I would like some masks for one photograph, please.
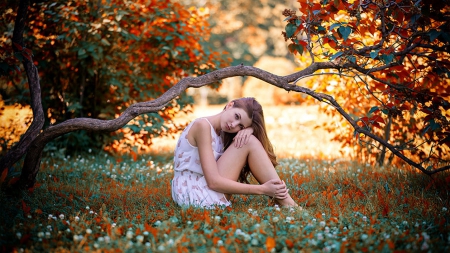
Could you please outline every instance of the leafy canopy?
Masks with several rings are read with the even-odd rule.
[[[76,0],[68,2],[60,2],[46,1],[32,5],[28,14],[29,28],[24,36],[26,48],[19,47],[20,52],[13,55],[11,40],[16,7],[14,3],[0,5],[3,21],[0,44],[1,48],[5,50],[0,64],[1,74],[5,76],[1,81],[3,99],[12,103],[28,103],[28,93],[26,80],[19,67],[19,61],[34,54],[34,62],[40,72],[43,102],[47,125],[56,123],[75,117],[89,117],[107,119],[114,118],[130,104],[158,97],[183,77],[203,74],[220,67],[225,61],[221,54],[213,50],[206,45],[210,32],[206,14],[201,9],[187,8],[175,1],[92,1]],[[172,132],[178,128],[170,122],[176,112],[189,110],[192,101],[184,92],[176,102],[157,114],[141,116],[122,129],[116,137],[116,148],[123,146],[124,142],[118,141],[124,134],[129,139],[140,139],[142,142],[133,144],[150,144],[152,136]],[[106,143],[84,137],[86,132],[69,134],[63,146],[78,148]]]
[[[326,0],[297,0],[300,5],[299,11],[285,10],[283,14],[287,23],[283,35],[289,43],[289,51],[303,58],[309,56],[309,61],[330,61],[336,64],[337,71],[330,71],[339,77],[321,77],[304,81],[318,91],[333,94],[344,108],[352,114],[360,126],[368,129],[393,145],[402,154],[410,155],[430,171],[449,162],[450,131],[449,127],[450,113],[450,60],[450,9],[447,1],[369,0],[360,1]],[[383,164],[385,149],[380,145],[359,135],[351,139],[350,126],[342,121],[337,125],[332,121],[328,127],[330,131],[335,130],[337,126],[348,130],[336,137],[350,147],[356,141],[366,144],[364,150],[376,155],[379,162]],[[336,110],[327,110],[332,114],[337,114]]]

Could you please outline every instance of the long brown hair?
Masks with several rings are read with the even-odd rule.
[[[275,154],[274,154],[272,145],[267,135],[264,118],[263,110],[261,105],[252,97],[246,97],[234,100],[233,101],[233,107],[240,108],[244,110],[252,120],[253,135],[260,141],[274,167],[278,165]],[[249,183],[248,178],[250,171],[248,164],[247,163],[243,169],[242,169],[238,179],[239,182],[245,183]],[[224,133],[224,148],[227,149],[231,144],[237,133]]]

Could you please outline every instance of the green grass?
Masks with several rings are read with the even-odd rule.
[[[171,200],[170,183],[173,175],[170,155],[145,155],[137,157],[115,157],[100,153],[74,157],[65,157],[55,154],[44,157],[35,188],[23,193],[21,197],[13,197],[0,193],[1,206],[0,245],[2,251],[47,252],[121,251],[132,252],[265,252],[269,251],[284,252],[313,251],[322,252],[338,252],[342,250],[352,252],[392,252],[400,250],[411,251],[442,252],[450,250],[450,223],[449,219],[450,197],[450,176],[448,172],[429,177],[405,168],[380,168],[348,161],[328,161],[289,159],[281,159],[278,171],[290,189],[290,193],[303,209],[277,208],[268,197],[235,195],[232,208],[209,210],[179,207]]]

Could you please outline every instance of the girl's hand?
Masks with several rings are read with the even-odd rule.
[[[251,127],[247,127],[249,128],[245,128],[239,131],[233,139],[234,141],[234,145],[236,148],[240,148],[244,145],[248,143],[249,138],[253,133],[253,128]]]
[[[268,181],[262,185],[264,188],[264,195],[265,195],[276,198],[277,199],[284,199],[288,197],[288,190],[284,182],[278,179],[273,179]]]

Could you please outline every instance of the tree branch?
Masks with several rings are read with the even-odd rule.
[[[23,171],[20,180],[20,184],[30,188],[34,184],[36,176],[39,170],[41,155],[43,149],[47,143],[57,137],[70,132],[79,130],[98,131],[114,131],[122,127],[132,119],[142,114],[156,112],[164,108],[169,102],[177,97],[189,87],[198,88],[218,81],[229,77],[238,76],[252,76],[287,91],[292,91],[304,93],[322,102],[327,102],[337,110],[352,126],[356,132],[364,134],[385,146],[393,153],[414,167],[429,175],[435,173],[426,170],[420,165],[409,159],[405,156],[392,145],[369,131],[358,126],[356,121],[346,112],[342,108],[331,95],[316,92],[304,87],[290,84],[303,76],[311,74],[320,69],[340,68],[336,64],[328,62],[315,62],[303,70],[287,76],[278,76],[263,70],[254,67],[239,65],[220,69],[198,77],[188,77],[181,80],[161,96],[151,101],[141,102],[132,105],[125,110],[118,118],[110,120],[104,120],[88,118],[79,118],[71,119],[45,129],[32,143],[26,157]],[[445,166],[439,170],[446,170]]]

